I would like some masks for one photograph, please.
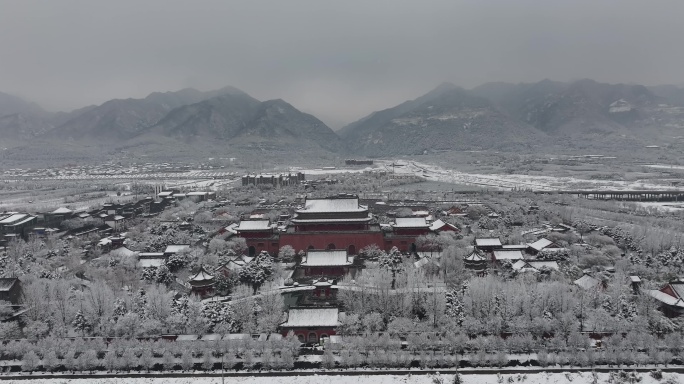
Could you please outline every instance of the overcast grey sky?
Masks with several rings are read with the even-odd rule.
[[[490,81],[536,81],[544,78],[567,80],[587,77],[606,82],[629,82],[647,84],[684,83],[684,1],[602,0],[493,0],[377,1],[273,0],[213,1],[161,0],[60,1],[0,0],[0,91],[19,95],[52,110],[77,108],[89,104],[98,104],[112,98],[143,97],[154,91],[175,90],[190,86],[205,90],[233,85],[260,99],[282,98],[300,109],[314,114],[334,127],[424,93],[445,80],[468,88]]]

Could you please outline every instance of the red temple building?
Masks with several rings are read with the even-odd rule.
[[[235,230],[240,237],[245,238],[247,243],[249,256],[254,256],[262,251],[266,251],[270,254],[277,255],[279,248],[279,242],[277,234],[275,234],[269,220],[249,220],[247,221],[241,221]]]
[[[419,217],[417,218],[397,218],[392,225],[392,233],[385,236],[385,248],[390,249],[395,246],[402,252],[416,252],[417,248],[416,249],[415,239],[420,236],[429,234],[431,232],[425,218]]]
[[[397,218],[393,224],[390,232],[383,232],[379,224],[373,221],[373,217],[366,206],[360,205],[358,196],[343,195],[329,198],[306,198],[303,208],[296,210],[286,229],[277,232],[268,220],[254,220],[242,221],[233,229],[238,236],[245,238],[249,249],[248,256],[254,256],[263,251],[276,256],[282,246],[289,245],[297,252],[313,250],[343,250],[350,255],[357,255],[364,247],[374,244],[388,251],[396,246],[402,252],[413,252],[417,251],[415,243],[417,237],[433,233],[448,231],[458,232],[458,227],[438,221],[434,231],[423,217]]]
[[[288,313],[287,321],[279,325],[281,333],[285,337],[291,330],[300,342],[307,342],[314,343],[328,339],[332,335],[336,335],[336,329],[339,324],[339,312],[338,308],[291,308]]]
[[[298,267],[298,271],[297,276],[306,277],[315,276],[338,277],[342,277],[348,273],[353,269],[354,256],[349,256],[345,250],[309,250],[302,260]]]
[[[205,297],[213,293],[214,286],[215,282],[214,276],[208,273],[203,266],[201,266],[199,272],[190,278],[188,282],[191,288],[191,292],[200,296],[201,297]]]
[[[381,247],[384,243],[383,234],[378,224],[371,223],[372,217],[366,206],[360,205],[358,197],[341,196],[327,199],[307,199],[302,209],[297,210],[287,229],[280,234],[280,246],[291,245],[296,251],[317,249],[340,250],[346,250],[348,254],[354,255],[367,245],[375,244]]]

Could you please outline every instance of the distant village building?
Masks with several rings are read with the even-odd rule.
[[[345,165],[373,165],[373,160],[366,160],[350,159],[346,159],[345,161]]]
[[[125,217],[120,215],[114,214],[108,214],[104,219],[105,224],[107,225],[115,231],[113,232],[119,232],[125,229]]]
[[[294,173],[282,174],[270,174],[248,175],[242,176],[242,186],[247,186],[252,185],[256,186],[265,185],[269,185],[275,187],[279,187],[300,184],[305,181],[305,174],[299,172]]]
[[[74,211],[65,207],[61,207],[51,212],[44,214],[44,225],[49,226],[59,227],[63,221],[70,219],[74,217]],[[86,214],[86,218],[90,215]]]
[[[37,222],[37,217],[27,213],[11,212],[0,213],[0,235],[8,238],[18,237],[27,238],[29,231]]]

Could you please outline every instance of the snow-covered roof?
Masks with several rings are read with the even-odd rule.
[[[366,207],[359,205],[358,198],[345,198],[323,199],[307,199],[305,203],[304,209],[296,211],[299,212],[359,212],[366,211]]]
[[[73,211],[65,207],[61,207],[51,212],[53,214],[65,214],[72,213]]]
[[[440,219],[438,219],[431,224],[430,229],[432,231],[436,231],[441,228],[445,226],[449,227],[455,230],[457,229],[454,225],[447,223],[446,223]]]
[[[434,258],[441,258],[442,254],[442,252],[440,251],[417,251],[416,254],[421,258],[427,257]]]
[[[183,250],[191,248],[189,244],[178,244],[176,245],[167,245],[166,249],[165,249],[164,253],[176,253]]]
[[[679,281],[670,282],[669,285],[675,293],[679,298],[684,298],[684,283],[681,282],[681,280],[677,280]]]
[[[545,267],[551,269],[555,270],[559,270],[559,266],[557,262],[558,261],[540,261],[530,260],[526,262],[531,266],[537,269]]]
[[[17,222],[10,224],[6,224],[7,227],[18,226],[26,223],[31,221],[36,218],[33,216],[29,216]]]
[[[138,264],[141,268],[159,267],[163,265],[164,265],[166,259],[162,256],[162,257],[153,258],[149,257],[145,258],[140,258]]]
[[[0,220],[0,224],[10,224],[18,221],[21,220],[27,216],[28,216],[28,214],[16,213],[2,220]]]
[[[132,256],[136,254],[137,253],[125,247],[120,247],[122,248],[119,248],[110,252],[110,254],[121,256]]]
[[[396,218],[393,226],[396,228],[427,228],[428,226],[427,222],[426,222],[425,218],[421,217],[415,218]]]
[[[512,265],[512,269],[520,271],[537,271],[541,268],[545,267],[550,269],[557,270],[559,269],[558,263],[555,261],[541,261],[523,260],[519,260]]]
[[[297,223],[315,223],[326,222],[324,223],[335,222],[347,223],[356,222],[368,222],[373,218],[369,212],[368,216],[360,218],[342,218],[334,219],[330,218],[310,219],[306,219],[296,218],[291,221]]]
[[[173,195],[173,191],[163,191],[165,192],[161,192],[156,196],[161,197],[167,197]]]
[[[200,340],[205,341],[214,341],[221,340],[222,336],[221,334],[204,334],[200,339]]]
[[[353,262],[353,257],[348,256],[346,250],[309,250],[301,263],[302,266],[342,266],[351,265]]]
[[[288,320],[280,325],[283,327],[334,327],[338,326],[339,313],[338,308],[291,308],[288,313]]]
[[[477,238],[476,240],[475,238],[476,246],[480,247],[484,246],[489,247],[495,247],[493,246],[499,247],[502,245],[500,239],[498,238]]]
[[[600,281],[588,275],[583,275],[583,276],[573,282],[576,285],[584,289],[595,289],[599,287],[601,283]]]
[[[476,250],[478,249],[473,249],[469,255],[464,258],[464,260],[469,261],[480,261],[487,260]]]
[[[176,339],[176,341],[194,341],[198,339],[200,337],[197,335],[178,335]]]
[[[439,265],[439,263],[436,258],[428,257],[424,257],[419,260],[413,263],[416,268],[421,268],[426,265],[432,262],[434,262],[435,265]]]
[[[543,238],[533,243],[529,244],[529,247],[537,251],[540,251],[548,247],[554,243],[552,241],[545,238]]]
[[[214,279],[214,276],[208,273],[204,268],[205,267],[201,267],[199,271],[199,272],[189,279],[189,281],[201,283],[199,282],[206,282],[210,281]]]
[[[227,268],[231,270],[235,270],[240,269],[251,262],[255,258],[248,256],[243,255],[232,258],[225,263],[221,265],[216,268],[217,270],[223,267]]]
[[[323,277],[319,279],[314,281],[313,281],[312,285],[318,287],[328,287],[333,285],[331,280],[326,279],[328,278]]]
[[[0,291],[9,291],[15,283],[19,281],[18,278],[0,278]]]
[[[495,250],[494,253],[494,258],[497,260],[520,260],[524,258],[523,253],[519,250]]]
[[[658,290],[649,290],[648,292],[650,296],[663,303],[671,306],[675,306],[679,307],[684,308],[684,302],[682,299],[676,298],[670,295],[665,293]]]
[[[633,276],[629,276],[630,279],[632,283],[637,283],[641,282],[641,280],[639,276],[631,275]]]
[[[528,248],[528,246],[524,244],[514,244],[510,245],[502,245],[501,248],[507,250],[515,249],[520,250],[524,250]]]
[[[262,231],[271,229],[269,220],[249,220],[247,221],[241,221],[236,229],[238,231]]]

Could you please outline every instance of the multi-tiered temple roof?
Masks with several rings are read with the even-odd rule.
[[[302,209],[296,210],[295,216],[292,220],[293,224],[352,223],[367,223],[371,221],[372,217],[366,206],[360,205],[358,197],[335,197],[337,198],[317,199],[307,199]]]

